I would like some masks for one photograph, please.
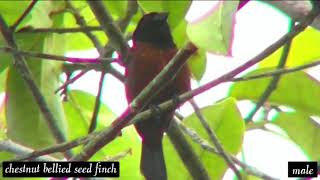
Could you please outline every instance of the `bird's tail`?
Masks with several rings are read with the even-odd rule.
[[[164,158],[161,139],[160,138],[160,142],[153,142],[152,145],[148,143],[143,143],[142,146],[142,151],[140,168],[142,172],[146,179],[147,180],[165,180],[167,179],[167,175],[166,170]]]

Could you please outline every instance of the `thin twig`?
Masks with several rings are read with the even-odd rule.
[[[64,64],[64,72],[69,73],[79,70],[89,70],[102,71],[103,68],[106,68],[106,73],[108,73],[112,75],[120,81],[123,82],[125,81],[125,78],[123,74],[113,68],[109,68],[112,66],[105,65],[101,66],[101,64]]]
[[[281,76],[279,73],[278,75],[274,75],[272,79],[263,93],[258,100],[255,106],[249,113],[247,117],[245,119],[247,123],[252,122],[252,120],[254,116],[257,112],[264,104],[270,96],[275,89],[276,89]],[[285,44],[278,64],[276,68],[278,70],[284,68],[288,57],[291,45],[291,40]],[[293,24],[291,21],[289,33],[291,31]]]
[[[269,78],[271,76],[278,75],[282,75],[295,72],[306,69],[320,65],[320,61],[318,60],[319,61],[314,61],[314,62],[299,66],[291,68],[285,68],[279,69],[269,72],[259,74],[248,76],[241,77],[237,78],[234,78],[230,81],[237,82],[242,81],[246,81],[263,78]]]
[[[55,93],[57,93],[61,90],[65,88],[69,85],[76,81],[78,79],[90,70],[84,70],[82,71],[78,74],[72,78],[69,79],[65,82],[60,87],[55,90]]]
[[[197,144],[199,144],[202,149],[215,154],[221,156],[221,153],[220,153],[211,145],[192,129],[188,127],[179,121],[174,120],[176,121],[175,122],[179,127],[183,133],[189,136],[192,140],[194,142]],[[279,179],[269,176],[269,175],[262,172],[254,167],[248,165],[242,162],[232,155],[230,155],[230,157],[232,160],[234,162],[242,168],[243,168],[246,173],[259,177],[263,179],[270,180],[277,180]]]
[[[31,11],[37,2],[39,0],[32,0],[28,7],[27,7],[23,13],[14,24],[10,27],[13,32],[15,31],[18,26],[25,18]]]
[[[73,63],[85,63],[96,64],[102,62],[107,63],[115,62],[115,59],[113,58],[86,58],[68,57],[51,54],[41,53],[32,52],[28,51],[23,51],[15,49],[13,49],[9,47],[0,47],[0,51],[8,53],[13,53],[19,54],[26,57],[30,57],[41,58],[41,60],[46,59],[51,60],[68,62]]]
[[[242,65],[236,68],[214,80],[207,83],[195,89],[182,94],[178,97],[173,100],[169,100],[159,105],[159,108],[168,110],[174,108],[178,98],[182,103],[189,99],[204,92],[221,83],[229,81],[234,77],[245,70],[259,62],[282,46],[282,45],[293,38],[307,27],[319,13],[319,9],[316,9],[309,14],[304,21],[299,24],[295,26],[291,32],[286,34],[273,44],[271,45],[262,52],[248,61]],[[149,110],[142,112],[135,116],[137,108],[137,104],[132,104],[132,102],[124,112],[122,116],[117,118],[113,123],[112,127],[104,129],[101,133],[98,134],[95,139],[91,141],[86,145],[81,153],[74,156],[71,160],[87,160],[95,153],[105,145],[112,141],[127,124],[134,123],[138,120],[142,120],[146,118],[151,116],[151,111]],[[159,75],[144,89],[149,89],[152,91],[155,86],[160,84],[155,83],[165,77]],[[135,101],[138,101],[146,98],[143,96],[148,96],[150,92],[146,90],[148,93],[140,94],[141,98]],[[165,74],[167,73],[169,68],[166,70],[164,68],[160,74],[163,72]],[[176,55],[170,62],[173,63],[174,59],[178,59]],[[169,64],[165,67],[170,67]]]
[[[56,33],[60,34],[67,33],[76,33],[80,32],[97,31],[103,31],[103,29],[99,26],[85,26],[83,27],[65,28],[34,28],[36,29],[30,28],[26,28],[19,30],[19,33]]]
[[[90,140],[90,137],[92,137],[92,134],[87,135],[89,136],[79,138],[72,141],[59,144],[55,145],[42,149],[34,151],[33,152],[21,155],[10,161],[15,161],[32,160],[38,157],[55,153],[59,152],[63,152],[67,150],[69,150],[80,145],[84,144]]]
[[[132,155],[132,149],[130,149],[132,148],[128,149],[122,152],[117,153],[116,155],[112,156],[106,158],[105,161],[118,161],[123,158],[127,156],[128,155]]]
[[[40,91],[40,90],[33,79],[32,74],[23,56],[13,52],[13,54],[12,52],[14,64],[16,68],[29,88],[38,106],[44,117],[45,118],[50,130],[51,130],[54,137],[58,143],[62,143],[66,141],[66,139],[65,135],[62,130],[57,123],[58,122],[55,117],[50,110],[48,105],[44,97]],[[14,49],[18,49],[13,37],[12,33],[10,29],[0,14],[0,29],[5,40],[10,48]],[[68,150],[65,154],[67,158],[70,157],[71,154]]]
[[[189,101],[193,108],[197,117],[209,136],[210,138],[210,139],[215,146],[218,151],[222,157],[228,165],[233,171],[236,175],[238,179],[238,180],[242,180],[242,178],[241,174],[234,163],[230,157],[224,149],[217,136],[213,130],[211,130],[211,129],[205,118],[202,114],[200,109],[196,103],[192,98],[190,101]]]
[[[99,78],[98,94],[97,92],[95,103],[92,117],[90,123],[91,121],[89,128],[88,133],[90,133],[94,131],[97,125],[97,121],[99,113],[99,111],[101,104],[101,100],[103,85],[105,77],[105,68],[103,68],[101,72],[100,79]]]
[[[5,141],[0,141],[0,151],[8,152],[23,156],[27,154],[29,154],[33,152],[33,150],[31,149],[16,143],[10,140],[3,140]],[[41,157],[35,157],[34,160],[39,161],[57,161],[59,160],[50,156],[43,156]]]

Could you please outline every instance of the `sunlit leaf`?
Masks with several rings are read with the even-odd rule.
[[[118,20],[121,16],[123,18],[125,16],[127,7],[128,1],[103,1],[104,4],[109,13],[111,14],[114,20]]]
[[[320,41],[320,31],[316,30],[313,28],[309,27],[293,39],[286,64],[287,67],[297,66],[312,62],[320,59],[319,43]],[[281,56],[283,49],[284,48],[281,48],[263,60],[259,65],[259,67],[263,68],[268,67],[273,67],[277,65]]]
[[[320,85],[318,81],[314,79],[304,72],[296,72],[281,76],[281,78],[278,84],[276,89],[269,98],[267,102],[276,105],[285,105],[296,109],[302,112],[310,114],[320,114],[320,108],[319,104],[320,94]],[[230,91],[230,95],[240,100],[247,99],[257,101],[263,93],[270,82],[270,78],[263,78],[249,81],[241,82],[237,82],[233,84]],[[252,72],[247,75],[250,75],[272,71],[271,67],[264,69],[260,69]]]
[[[193,55],[192,55],[188,61],[188,64],[190,68],[192,74],[194,78],[198,81],[200,81],[205,72],[206,67],[206,63],[207,59],[206,56],[206,52],[201,50],[199,50]]]
[[[5,1],[0,1],[0,9],[1,15],[9,26],[14,24],[23,13],[30,3],[29,1],[12,1],[9,0]]]
[[[34,28],[47,28],[51,27],[53,22],[49,16],[50,16],[50,12],[53,10],[54,6],[52,2],[50,1],[40,1],[36,3],[32,10],[24,20],[23,20],[19,26],[19,27],[26,26],[30,26]]]
[[[283,129],[288,135],[290,139],[296,143],[310,158],[312,160],[319,160],[320,158],[320,125],[318,124],[309,117],[306,115],[299,113],[280,113],[278,117],[277,116],[273,122],[273,123],[277,125]]]
[[[219,3],[218,3],[217,7],[213,9],[211,13],[205,17],[202,18],[196,22],[189,23],[187,27],[187,34],[190,40],[200,48],[220,54],[227,55],[231,55],[231,45],[232,41],[234,20],[238,5],[238,1],[224,1]]]
[[[240,151],[242,143],[244,131],[244,123],[238,110],[234,99],[230,98],[218,103],[214,105],[208,106],[201,109],[202,114],[206,119],[212,129],[216,134],[221,143],[227,152],[234,154]],[[188,138],[193,148],[196,152],[204,164],[207,171],[212,179],[221,179],[228,167],[225,162],[222,158],[214,154],[204,150],[198,145],[193,142]],[[176,179],[179,175],[179,179],[186,179],[190,178],[187,173],[176,173],[179,172],[185,172],[185,170],[181,165],[182,162],[175,157],[177,153],[170,148],[171,144],[170,145],[166,139],[164,142],[164,147],[166,162],[171,162],[173,163],[167,163],[167,167],[169,176],[169,179]],[[209,142],[211,141],[208,135],[199,121],[195,114],[192,114],[183,121],[188,126],[195,130],[200,136]],[[175,158],[174,163],[171,158]],[[180,165],[176,164],[180,162]],[[214,166],[214,170],[212,169]]]

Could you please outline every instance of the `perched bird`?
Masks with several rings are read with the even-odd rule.
[[[130,56],[129,63],[126,68],[125,75],[127,79],[125,84],[127,101],[130,102],[144,89],[172,58],[176,54],[177,49],[170,31],[169,25],[167,21],[168,13],[157,13],[153,12],[143,16],[133,34],[133,45],[130,51]],[[160,113],[156,116],[152,116],[150,119],[139,122],[135,124],[135,127],[142,140],[142,149],[140,169],[145,178],[149,180],[163,180],[167,179],[167,175],[166,170],[162,146],[162,141],[163,135],[170,122],[173,117],[174,111],[168,111],[170,112]],[[190,74],[187,65],[184,65],[174,79],[165,85],[156,96],[154,96],[148,104],[145,109],[152,105],[156,105],[173,98],[177,95],[190,90]]]

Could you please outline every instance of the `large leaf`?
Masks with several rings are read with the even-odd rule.
[[[13,25],[16,21],[23,13],[30,3],[30,1],[12,1],[9,0],[5,1],[0,1],[0,9],[1,15],[4,19],[8,25]]]
[[[138,0],[138,3],[143,10],[147,13],[152,12],[167,12],[169,13],[168,22],[172,30],[184,19],[185,15],[189,8],[191,4],[191,1],[170,1],[164,0],[156,1],[152,1]]]
[[[318,81],[314,79],[304,72],[296,72],[281,76],[281,78],[278,84],[276,89],[269,98],[267,102],[272,104],[279,105],[285,105],[296,109],[302,112],[310,114],[315,114],[319,115],[320,113],[319,98],[320,100],[320,85]],[[270,78],[263,78],[249,81],[241,82],[237,82],[233,84],[230,91],[230,95],[240,100],[245,99],[256,101],[258,100],[270,82]],[[262,69],[256,70],[247,75],[252,75],[271,71],[271,68]]]
[[[320,56],[319,46],[320,38],[320,32],[311,27],[306,29],[301,33],[294,38],[292,42],[287,61],[286,62],[286,66],[290,67],[295,66],[297,66],[312,62],[312,61],[319,60]],[[262,68],[269,67],[273,67],[277,65],[283,51],[283,48],[281,48],[276,51],[262,61],[259,65]]]
[[[100,160],[106,159],[107,156],[112,156],[124,151],[124,150],[131,149],[132,155],[126,157],[120,160],[120,172],[126,172],[121,174],[120,179],[128,179],[129,177],[135,179],[141,179],[139,168],[140,158],[140,143],[139,138],[133,127],[133,126],[125,128],[122,132],[122,135],[118,137],[113,141],[101,150],[96,153],[90,160]],[[68,128],[69,135],[69,139],[73,139],[87,135],[89,125],[91,118],[94,106],[95,100],[95,96],[85,92],[77,90],[72,90],[69,94],[68,101],[64,103],[64,109],[67,117],[69,130]],[[98,119],[97,130],[100,130],[109,126],[116,117],[106,105],[102,103],[100,109]],[[76,148],[74,151],[78,153],[83,149],[79,148]]]
[[[48,127],[47,122],[43,117],[36,102],[29,88],[14,67],[10,67],[8,77],[6,88],[7,97],[6,106],[6,116],[8,131],[8,137],[13,140],[24,145],[29,146],[34,148],[38,148],[50,145],[55,144],[55,140],[52,135],[51,131]],[[32,73],[33,78],[40,89],[47,103],[49,108],[57,121],[58,127],[63,131],[65,130],[64,123],[64,116],[59,95],[54,95],[54,90],[58,87],[61,63],[43,61],[39,61],[39,59],[31,58],[25,58]],[[52,34],[47,36],[43,34],[39,35],[35,34],[17,34],[16,37],[17,43],[19,48],[32,51],[41,52],[46,52],[56,54],[64,54],[64,48],[63,44],[64,37],[61,35]],[[63,18],[61,17],[54,20],[54,25],[63,23]]]
[[[204,116],[209,124],[211,128],[216,134],[221,143],[226,151],[233,154],[236,154],[240,151],[242,143],[244,131],[244,123],[238,110],[234,99],[230,98],[218,103],[201,109],[201,111]],[[202,149],[199,145],[192,142],[188,137],[193,148],[202,161],[209,174],[212,179],[221,179],[228,167],[225,162],[221,157],[209,152]],[[186,172],[182,165],[182,162],[176,158],[176,152],[169,146],[172,146],[168,141],[166,136],[164,143],[164,151],[166,159],[167,164],[167,168],[169,176],[169,179],[190,179],[186,173],[179,173],[182,172]],[[201,124],[195,114],[192,114],[184,120],[187,126],[191,127],[202,137],[209,142],[211,142],[209,137]]]
[[[36,3],[36,4],[28,15],[21,23],[19,26],[19,27],[26,26],[30,26],[34,28],[47,28],[52,27],[52,23],[53,23],[50,17],[48,16],[51,14],[47,13],[52,11],[54,7],[52,2],[50,1],[40,1]]]
[[[187,27],[187,34],[190,40],[200,48],[220,54],[227,55],[231,55],[231,47],[234,21],[235,17],[235,13],[237,10],[238,5],[238,1],[224,1],[219,3],[215,9],[213,9],[211,13],[207,16],[202,18],[197,22],[189,23]]]
[[[310,158],[312,160],[316,160],[316,161],[320,160],[320,126],[308,116],[301,113],[280,113],[278,117],[277,116],[273,122],[273,123],[277,125],[283,129],[286,132],[290,139],[296,143]]]

